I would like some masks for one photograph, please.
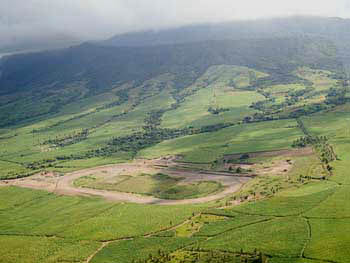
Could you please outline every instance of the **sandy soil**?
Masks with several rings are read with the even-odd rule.
[[[175,161],[171,158],[164,158],[153,160],[137,160],[131,163],[118,164],[98,167],[82,170],[70,173],[63,176],[53,173],[41,173],[25,178],[13,180],[3,181],[2,184],[7,185],[13,185],[28,188],[46,190],[60,195],[83,196],[98,196],[110,201],[121,201],[145,204],[175,205],[182,204],[192,204],[203,203],[220,199],[239,190],[244,183],[248,181],[251,177],[250,175],[234,175],[230,173],[218,172],[213,172],[197,170],[178,169]],[[74,180],[87,175],[101,176],[105,179],[110,179],[125,175],[133,175],[141,173],[156,173],[158,172],[164,173],[171,176],[185,178],[183,182],[188,183],[202,181],[215,181],[219,182],[225,187],[223,191],[204,197],[192,199],[180,200],[167,200],[154,197],[114,191],[99,190],[87,188],[78,188],[73,185]]]
[[[272,166],[270,167],[263,167],[259,169],[258,167],[257,171],[258,170],[260,175],[268,174],[269,175],[280,175],[289,172],[293,166],[293,165],[292,161],[278,160],[280,161],[273,162]]]

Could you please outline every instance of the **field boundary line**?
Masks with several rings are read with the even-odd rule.
[[[302,218],[305,220],[307,227],[308,234],[308,238],[306,239],[304,244],[300,253],[300,257],[303,258],[305,258],[305,251],[308,245],[311,241],[312,237],[312,230],[311,225],[308,218]]]
[[[12,233],[0,233],[0,236],[14,236],[31,237],[45,238],[49,238],[66,239],[70,239],[65,237],[55,235],[55,234],[50,235],[46,234],[48,235],[42,234],[43,235],[37,234],[28,234]]]
[[[229,229],[219,233],[212,235],[196,235],[194,236],[201,237],[206,237],[211,238],[219,236],[228,232],[234,231],[239,229],[247,227],[253,225],[270,221],[274,220],[276,218],[269,218],[267,219],[262,219],[258,221],[253,222],[239,226],[232,228]]]
[[[341,262],[331,260],[323,259],[308,257],[304,257],[304,258],[309,260],[318,261],[332,263],[339,263]]]
[[[85,263],[90,263],[93,258],[104,248],[110,244],[108,243],[112,243],[109,241],[105,242],[102,242],[102,245],[92,254],[86,259]]]
[[[305,215],[305,214],[319,206],[328,199],[335,194],[336,191],[337,193],[337,189],[335,187],[334,190],[329,195],[319,202],[312,207],[306,210],[299,214],[299,216],[303,216],[306,218],[308,217],[303,215]],[[325,191],[327,191],[326,189]]]

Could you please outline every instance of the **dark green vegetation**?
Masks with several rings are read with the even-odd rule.
[[[291,141],[301,136],[299,128],[294,128],[294,118],[331,108],[346,101],[345,94],[344,67],[337,57],[337,49],[331,41],[310,37],[290,37],[290,38],[235,41],[225,40],[150,47],[109,47],[87,44],[63,50],[13,56],[5,59],[1,65],[0,92],[0,140],[0,164],[4,169],[1,178],[23,177],[43,169],[64,171],[113,162],[129,160],[137,156],[152,157],[159,154],[184,154],[186,160],[200,162],[211,162],[227,153],[256,151],[289,147]],[[211,132],[216,132],[222,144],[202,147],[199,152],[193,147],[186,149],[157,150],[170,142],[172,147],[178,144],[170,139],[193,141],[199,147],[201,140],[211,136]],[[264,140],[271,141],[270,145],[256,143],[243,137],[250,132],[252,136],[261,139],[261,134],[254,134],[255,129],[269,131]],[[231,132],[239,132],[244,136],[237,140],[247,145],[238,146],[232,139]],[[194,144],[186,142],[188,147]],[[327,104],[323,103],[326,95]],[[45,61],[50,61],[49,67]]]
[[[13,179],[44,171],[68,172],[100,165],[130,161],[134,158],[156,158],[178,154],[180,160],[192,167],[235,173],[241,176],[257,170],[258,175],[237,192],[219,201],[198,205],[164,206],[106,202],[96,198],[59,196],[42,191],[10,187],[0,181],[0,262],[8,263],[25,262],[126,262],[184,262],[349,262],[349,238],[345,230],[349,227],[350,210],[349,199],[350,132],[349,128],[350,108],[346,53],[338,38],[333,40],[317,33],[300,37],[292,35],[259,39],[232,39],[210,38],[205,41],[141,47],[105,47],[106,43],[80,45],[69,49],[10,57],[1,62],[0,91],[0,179]],[[184,185],[178,180],[163,174],[130,176],[126,175],[113,184],[91,174],[74,181],[76,186],[149,195],[167,199],[185,199],[205,196],[222,189],[219,183],[203,181]]]

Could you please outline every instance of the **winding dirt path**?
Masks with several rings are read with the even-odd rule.
[[[61,176],[52,173],[46,174],[38,174],[25,178],[6,181],[2,184],[49,191],[60,195],[81,196],[98,196],[110,201],[129,202],[143,204],[173,205],[192,204],[204,203],[220,199],[239,190],[243,184],[250,180],[250,176],[242,176],[221,172],[214,172],[185,169],[177,169],[177,164],[171,160],[164,160],[159,159],[155,160],[137,160],[131,163],[117,164],[86,169],[74,172]],[[77,187],[73,185],[74,180],[86,175],[103,176],[105,179],[112,178],[128,174],[153,173],[157,172],[165,173],[171,176],[185,178],[182,182],[187,183],[202,181],[215,181],[219,182],[225,187],[223,191],[203,197],[191,199],[179,200],[172,200],[160,199],[155,197],[123,192],[103,190]]]

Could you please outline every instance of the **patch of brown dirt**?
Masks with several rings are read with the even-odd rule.
[[[242,185],[250,179],[248,176],[236,176],[232,174],[223,172],[216,172],[182,169],[177,169],[177,163],[171,158],[161,159],[154,160],[136,160],[130,163],[119,164],[97,167],[74,172],[61,176],[57,174],[40,173],[26,178],[5,181],[4,184],[36,189],[46,190],[60,195],[83,196],[99,196],[111,201],[123,201],[136,203],[151,204],[169,205],[190,204],[203,203],[220,199],[239,190]],[[173,177],[184,178],[184,183],[188,183],[202,181],[216,181],[225,186],[224,190],[218,193],[204,197],[192,199],[180,200],[166,200],[153,197],[121,192],[74,187],[73,182],[83,176],[92,175],[96,177],[101,177],[105,180],[116,180],[118,176],[135,175],[141,173],[147,173],[151,174],[158,173],[163,173]]]
[[[281,175],[286,174],[292,169],[293,165],[292,161],[280,160],[281,161],[276,161],[269,167],[257,168],[256,170],[258,174],[265,175]]]
[[[0,187],[8,186],[8,182],[4,181],[0,181]]]

